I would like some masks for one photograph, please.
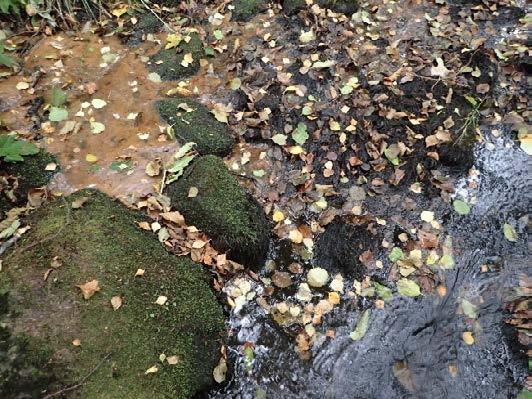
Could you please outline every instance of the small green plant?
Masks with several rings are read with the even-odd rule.
[[[12,136],[6,135],[0,135],[0,160],[2,159],[7,162],[19,162],[24,161],[23,156],[33,155],[38,153],[39,149],[33,144],[27,141],[23,140],[19,140]]]
[[[483,100],[477,100],[473,97],[466,95],[465,98],[472,106],[471,110],[465,118],[464,123],[460,129],[459,134],[454,144],[460,143],[467,136],[469,132],[474,132],[479,123],[480,115],[480,109],[483,103]]]

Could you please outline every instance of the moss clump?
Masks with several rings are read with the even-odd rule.
[[[268,223],[261,207],[257,202],[238,182],[229,172],[221,158],[210,155],[199,158],[187,169],[182,177],[168,187],[168,193],[175,207],[184,215],[187,222],[194,225],[204,231],[211,237],[216,248],[221,251],[228,251],[229,258],[256,269],[261,266],[268,248],[268,236],[269,232]],[[188,194],[191,187],[195,187],[199,190],[197,196],[190,198]]]
[[[10,304],[19,314],[12,322],[14,328],[45,340],[53,348],[55,355],[68,372],[64,374],[60,386],[50,387],[50,391],[78,382],[99,367],[76,392],[81,398],[188,398],[211,383],[213,369],[217,362],[224,327],[222,310],[210,288],[203,268],[186,258],[178,258],[168,253],[152,235],[141,230],[134,224],[144,218],[141,214],[128,210],[98,191],[84,190],[38,210],[28,219],[32,229],[17,247],[5,258],[2,284],[10,290]],[[101,289],[88,300],[83,299],[77,286],[96,279]],[[123,302],[119,310],[113,310],[109,301],[115,296],[121,297]],[[72,209],[72,201],[86,199],[80,209]],[[169,364],[162,356],[177,356],[177,364]],[[161,296],[168,297],[163,306],[154,303]],[[137,269],[145,269],[144,276],[135,278]],[[53,270],[45,282],[42,277],[49,268]],[[81,346],[72,346],[73,339],[80,339]],[[145,374],[154,365],[158,372]]]
[[[328,8],[334,11],[339,13],[350,14],[354,13],[358,8],[358,0],[316,0],[315,3],[322,7]],[[283,10],[288,14],[293,14],[306,7],[306,2],[303,0],[285,0],[283,3]]]
[[[48,164],[57,162],[56,158],[52,155],[41,150],[40,152],[32,156],[25,156],[23,162],[10,162],[0,161],[0,175],[5,177],[10,176],[16,177],[18,186],[13,192],[15,198],[8,198],[5,192],[0,192],[0,220],[4,212],[15,206],[20,206],[25,204],[27,197],[28,191],[33,188],[45,186],[56,172],[54,171],[46,171],[45,169]]]
[[[247,21],[251,19],[255,15],[265,8],[267,2],[262,0],[233,0],[232,5],[234,6],[234,10],[232,12],[232,18],[237,21]]]
[[[162,118],[173,127],[174,132],[177,138],[183,142],[192,142],[196,143],[196,148],[200,154],[214,154],[222,156],[227,155],[231,150],[234,144],[234,140],[226,125],[217,121],[208,108],[195,101],[181,98],[172,98],[159,101],[156,104],[156,108]],[[191,113],[186,111],[192,109]]]
[[[176,48],[166,49],[162,49],[156,54],[150,58],[150,62],[147,67],[151,72],[155,72],[164,80],[178,80],[193,75],[198,72],[200,65],[200,60],[204,55],[204,50],[202,41],[198,34],[194,32],[184,36],[183,39]],[[185,54],[191,54],[193,61],[186,67],[182,65]]]

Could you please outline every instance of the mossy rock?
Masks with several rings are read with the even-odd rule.
[[[228,257],[256,270],[262,266],[268,249],[269,233],[269,226],[263,210],[256,200],[247,192],[229,172],[221,158],[210,155],[198,158],[187,168],[184,175],[177,181],[169,185],[167,192],[171,199],[172,203],[184,216],[188,224],[194,225],[209,235],[218,251],[228,252]],[[190,198],[188,194],[191,187],[197,188],[198,192],[195,197]]]
[[[334,11],[339,13],[343,13],[348,15],[353,13],[357,11],[358,7],[358,0],[315,0],[315,3],[322,7],[328,8]],[[290,15],[296,13],[300,10],[307,7],[305,0],[283,0],[283,8],[284,12]]]
[[[150,58],[150,62],[147,67],[151,72],[155,72],[164,80],[177,80],[194,75],[198,72],[200,65],[200,60],[204,55],[204,50],[202,41],[200,37],[197,33],[193,32],[183,36],[183,39],[176,48],[166,49],[162,49],[156,54]],[[191,53],[193,61],[186,67],[181,64],[184,59],[184,55]],[[188,42],[184,39],[191,38]]]
[[[233,0],[231,4],[235,7],[232,11],[232,19],[236,21],[247,21],[260,12],[265,9],[268,2],[263,0]]]
[[[57,163],[57,159],[52,155],[44,151],[41,151],[33,156],[24,156],[24,161],[18,162],[10,162],[0,161],[0,175],[15,176],[18,180],[18,187],[13,191],[15,196],[14,201],[7,197],[5,193],[0,193],[0,221],[5,212],[11,208],[17,206],[23,206],[26,202],[28,193],[31,189],[47,185],[56,171],[46,171],[45,168],[50,163]]]
[[[16,399],[43,397],[42,393],[53,383],[55,379],[53,371],[48,361],[52,354],[46,342],[33,339],[22,334],[16,334],[3,322],[9,312],[8,299],[9,293],[4,290],[0,290],[0,397]]]
[[[1,288],[10,290],[10,305],[16,315],[10,322],[15,330],[45,341],[53,349],[54,357],[68,371],[61,376],[62,383],[48,388],[50,392],[78,382],[90,374],[88,378],[72,397],[105,399],[126,398],[188,398],[211,384],[213,369],[217,363],[224,330],[223,314],[201,266],[183,257],[178,258],[168,253],[153,235],[139,229],[136,222],[146,219],[142,214],[129,210],[103,194],[93,190],[83,190],[65,199],[59,200],[34,212],[28,220],[31,229],[20,242],[4,259]],[[100,288],[89,300],[84,300],[77,286],[96,279]],[[122,306],[114,311],[110,301],[115,295],[122,298]],[[177,364],[170,365],[161,355],[177,357]],[[164,306],[154,303],[161,295],[168,298]],[[73,210],[72,203],[77,200],[84,205]],[[135,277],[137,269],[145,270],[144,275]],[[145,374],[154,365],[158,372]],[[80,339],[81,346],[72,345],[74,339]],[[42,278],[50,269],[51,273],[46,281]]]
[[[234,144],[234,140],[227,126],[216,120],[209,109],[196,101],[180,98],[171,98],[156,102],[156,108],[160,115],[166,122],[172,126],[177,139],[183,143],[190,142],[196,143],[196,149],[201,155],[214,154],[222,156],[227,155],[231,150]],[[194,109],[187,113],[186,109]],[[187,104],[183,107],[181,104]]]

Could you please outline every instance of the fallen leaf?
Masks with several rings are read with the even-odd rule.
[[[165,296],[159,296],[155,302],[157,304],[161,306],[162,306],[166,303],[168,298]]]
[[[450,70],[445,67],[444,62],[442,58],[437,58],[436,60],[437,66],[435,67],[431,67],[431,75],[433,76],[437,76],[443,78],[445,78],[450,72]]]
[[[169,365],[173,365],[177,364],[179,359],[178,356],[173,355],[166,358],[166,362],[167,361]]]
[[[468,345],[473,345],[474,341],[473,335],[472,332],[466,331],[467,332],[463,332],[462,337],[464,342]]]
[[[470,206],[465,202],[461,200],[454,200],[453,203],[453,207],[458,214],[462,215],[466,215],[470,213]]]
[[[145,274],[145,270],[143,269],[139,269],[141,268],[137,269],[136,274],[135,272],[135,277],[141,277]]]
[[[92,133],[94,134],[98,134],[102,133],[105,129],[105,125],[102,123],[94,121],[91,121],[90,124],[90,128]]]
[[[156,373],[159,371],[158,367],[154,365],[154,366],[151,367],[145,371],[145,374],[149,374]]]
[[[81,340],[77,338],[72,341],[72,345],[77,347],[80,346],[81,346]]]
[[[411,280],[405,278],[401,278],[397,283],[397,287],[399,294],[400,294],[407,297],[416,297],[420,295],[421,293],[419,285],[415,282]]]
[[[77,286],[81,291],[84,299],[87,300],[91,298],[96,292],[100,291],[100,289],[98,280],[93,280],[81,285],[77,285]]]
[[[226,380],[227,366],[225,359],[222,357],[219,362],[217,366],[214,368],[213,373],[214,380],[218,383],[221,383]]]
[[[107,105],[106,101],[102,100],[103,99],[98,99],[96,98],[91,101],[92,106],[97,109],[100,109],[106,106]]]
[[[514,228],[510,224],[506,223],[503,226],[503,232],[506,239],[511,242],[515,242],[518,240],[518,236]]]
[[[118,310],[122,305],[122,298],[119,296],[113,296],[110,301],[112,306],[114,310]]]
[[[367,308],[362,314],[358,321],[354,331],[353,330],[350,334],[350,338],[354,341],[361,340],[359,339],[363,338],[367,331],[369,324],[369,319],[371,314],[371,310]]]

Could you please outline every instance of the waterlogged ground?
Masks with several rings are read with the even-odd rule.
[[[214,398],[515,398],[526,382],[527,308],[518,299],[530,292],[526,231],[530,206],[528,117],[525,92],[526,64],[524,4],[510,2],[408,1],[391,2],[371,0],[350,17],[311,6],[289,17],[273,6],[247,22],[230,21],[230,9],[219,4],[188,10],[187,16],[201,23],[170,24],[178,33],[197,28],[209,52],[202,60],[198,75],[178,81],[162,82],[147,69],[149,57],[172,40],[169,32],[140,33],[130,19],[123,20],[132,35],[97,35],[93,33],[64,33],[36,40],[23,58],[23,68],[0,82],[0,119],[7,130],[15,131],[57,155],[60,170],[48,188],[52,194],[65,194],[84,187],[95,187],[149,213],[161,223],[157,227],[147,225],[170,250],[205,263],[215,277],[214,287],[222,293],[228,316],[228,344],[224,351],[229,372],[216,375],[222,383],[204,396]],[[208,238],[169,214],[169,203],[160,193],[164,167],[182,143],[177,143],[155,111],[153,103],[170,93],[197,99],[215,111],[216,119],[227,122],[238,141],[225,163],[262,204],[273,224],[272,242],[266,266],[257,273],[247,272],[210,246]],[[49,105],[54,86],[68,92],[67,118],[60,122],[49,122]],[[322,287],[309,286],[308,270],[324,266],[328,276]]]

